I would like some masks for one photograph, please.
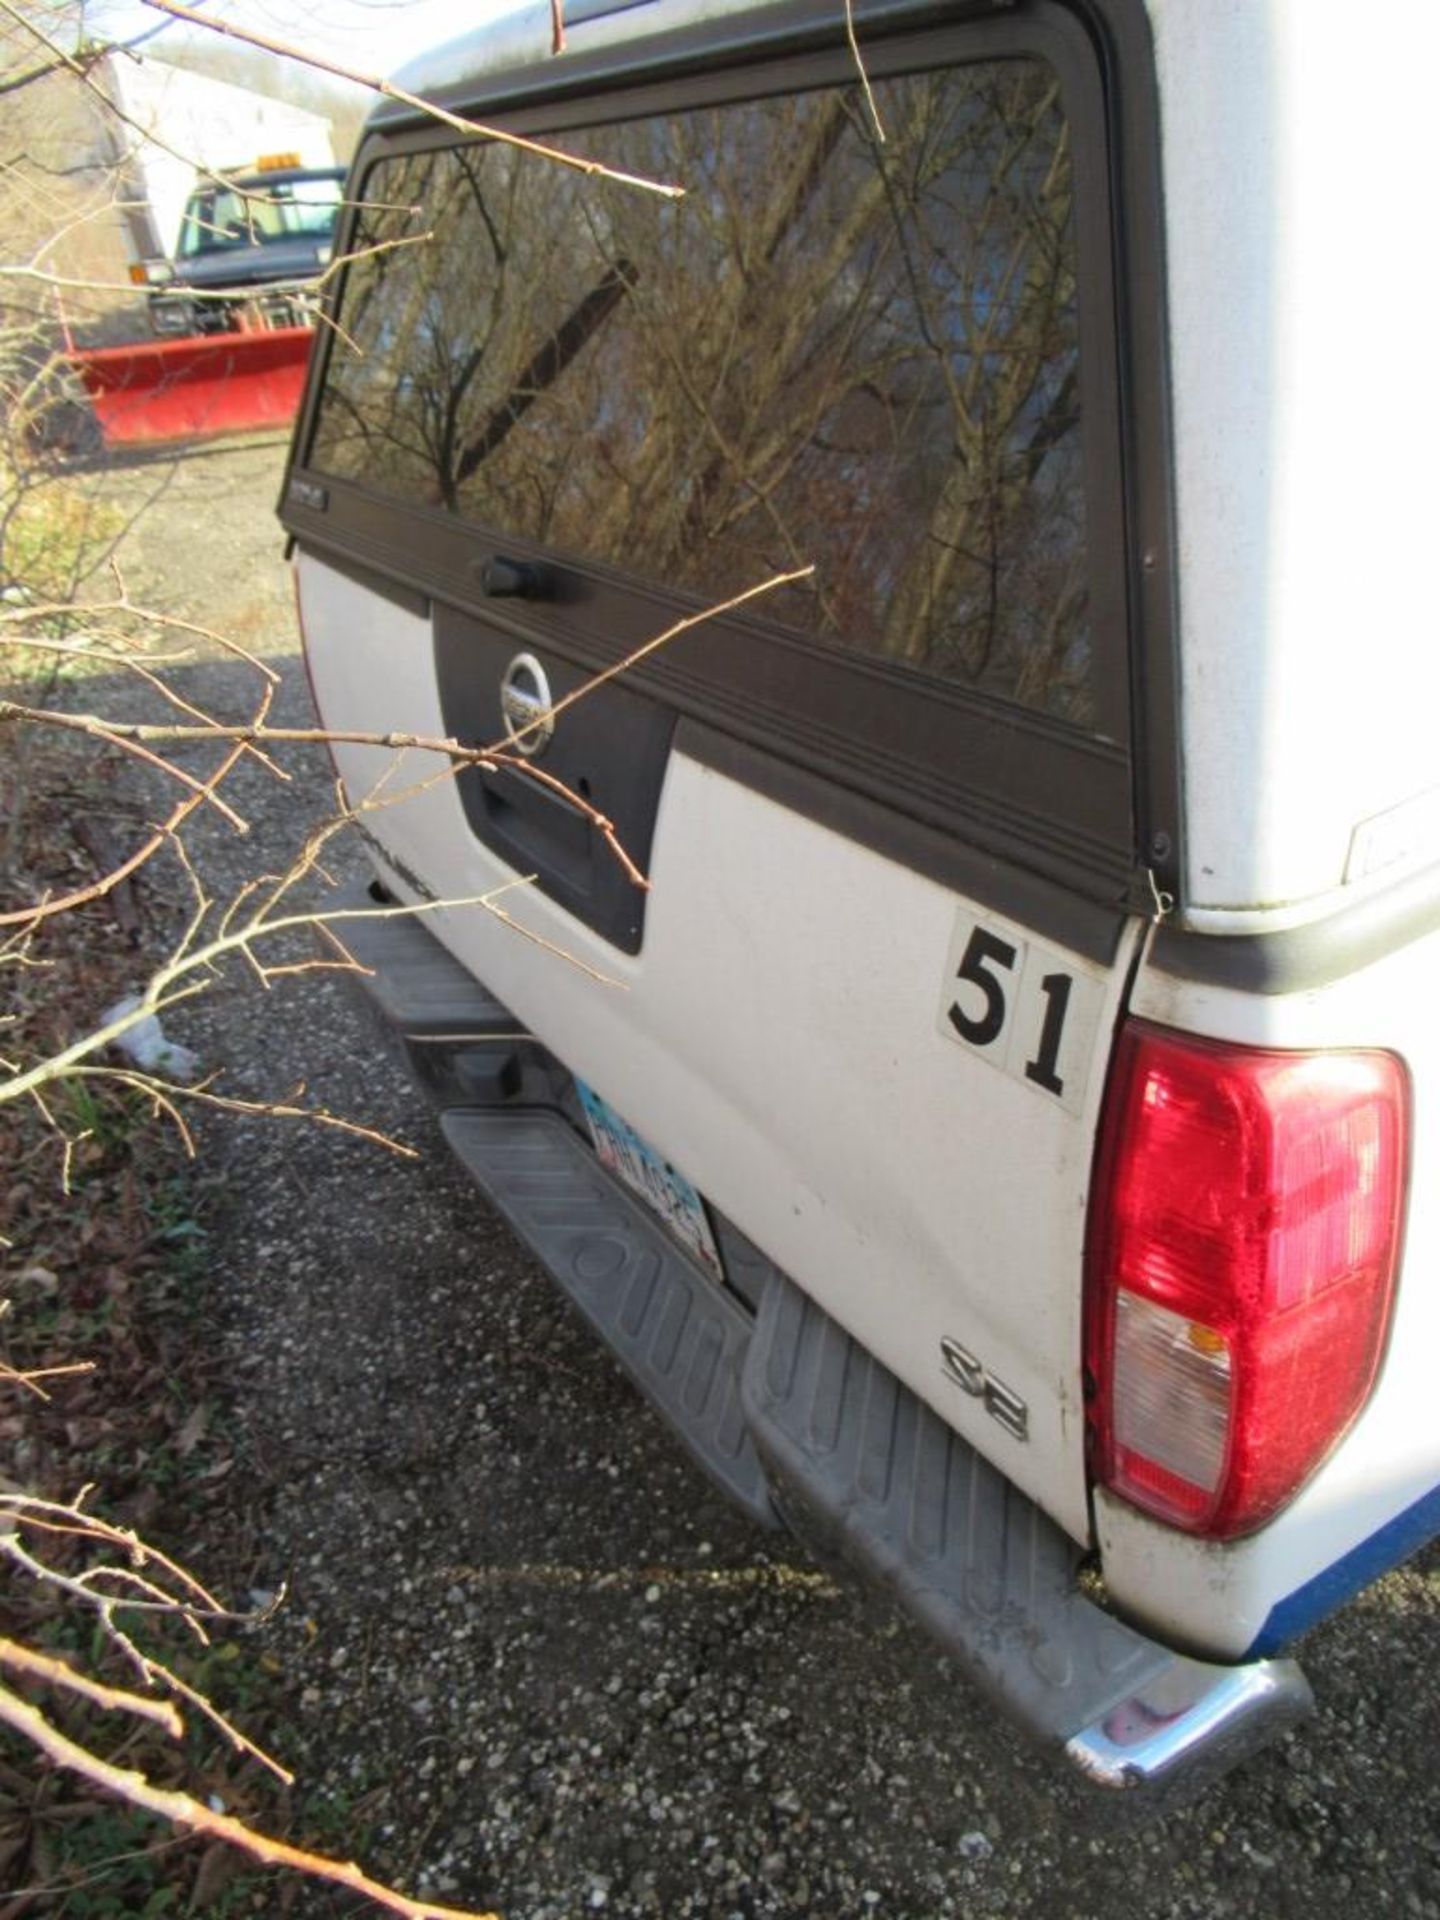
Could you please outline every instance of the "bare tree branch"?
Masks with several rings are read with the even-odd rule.
[[[592,803],[514,750],[531,732],[693,629],[733,612],[764,595],[811,576],[813,567],[801,567],[772,577],[698,613],[683,617],[606,669],[594,675],[501,743],[469,749],[455,740],[398,732],[377,733],[316,728],[280,728],[267,725],[268,698],[254,720],[236,725],[113,722],[100,715],[29,707],[17,701],[0,700],[0,720],[36,723],[85,734],[140,753],[192,789],[192,798],[146,840],[144,847],[103,880],[58,899],[42,901],[0,915],[0,927],[34,923],[97,897],[135,870],[174,837],[195,806],[209,798],[242,752],[283,744],[342,744],[438,754],[447,760],[443,778],[473,766],[494,772],[504,768],[557,792],[594,826],[633,884],[644,889],[649,883],[621,845],[612,821]],[[206,781],[200,782],[148,750],[152,744],[180,745],[211,740],[231,741],[234,751]],[[391,806],[414,791],[409,789],[382,802]]]
[[[139,1771],[117,1767],[66,1736],[34,1706],[0,1685],[0,1720],[31,1742],[56,1765],[74,1773],[135,1806],[183,1828],[221,1840],[264,1865],[292,1868],[357,1892],[402,1920],[499,1920],[499,1916],[411,1899],[369,1878],[355,1863],[335,1861],[264,1835],[231,1816],[214,1811],[184,1792],[159,1788]]]
[[[591,177],[603,177],[677,201],[684,196],[685,188],[613,169],[600,163],[455,114],[379,76],[364,73],[317,54],[308,53],[290,44],[200,13],[173,0],[143,0],[145,4],[174,17],[351,82],[404,104],[458,131],[478,135],[524,150]],[[0,5],[9,10],[9,0],[0,0]]]
[[[861,85],[875,138],[880,143],[884,144],[886,136],[868,74],[861,54],[854,21],[853,0],[845,0],[845,22],[848,43]]]
[[[0,1639],[0,1664],[27,1677],[61,1687],[107,1710],[123,1711],[154,1722],[173,1738],[183,1737],[184,1722],[172,1703],[108,1687],[76,1671],[58,1659],[22,1645],[6,1637]]]
[[[188,166],[194,164],[191,158],[170,145],[150,127],[143,125],[126,112],[93,78],[90,68],[97,62],[88,49],[84,55],[68,53],[37,24],[9,0],[0,0],[0,10],[49,52],[56,66],[72,72],[86,89],[100,99],[107,114],[128,127],[145,142],[180,160]],[[196,169],[207,178],[226,184],[243,193],[229,177],[202,166]],[[202,15],[196,14],[192,18],[207,24]]]
[[[189,797],[179,802],[163,824],[152,831],[140,848],[98,881],[65,895],[50,898],[21,909],[0,914],[0,926],[29,926],[105,896],[123,881],[142,867],[163,847],[173,841],[180,829],[204,801],[205,792],[192,792]],[[237,742],[204,784],[204,788],[212,792],[220,786],[245,753],[247,742]],[[273,688],[266,688],[261,710],[267,712],[273,698]]]

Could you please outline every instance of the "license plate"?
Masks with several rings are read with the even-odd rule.
[[[718,1278],[724,1278],[719,1252],[700,1196],[684,1175],[658,1153],[594,1091],[577,1079],[576,1088],[586,1116],[596,1154],[602,1164],[641,1197],[687,1251]]]

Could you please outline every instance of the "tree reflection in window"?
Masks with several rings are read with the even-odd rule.
[[[1093,724],[1078,393],[1078,343],[1069,136],[1054,75],[1037,61],[1017,60],[877,83],[886,143],[877,146],[859,93],[848,88],[677,114],[574,134],[575,148],[623,170],[683,180],[687,197],[672,204],[491,144],[383,160],[367,177],[361,247],[428,230],[433,238],[350,266],[340,321],[361,352],[333,351],[311,460],[319,469],[710,598],[725,597],[779,569],[814,562],[814,584],[767,603],[766,616],[819,640],[876,654],[1086,726]]]

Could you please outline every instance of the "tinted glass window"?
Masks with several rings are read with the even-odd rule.
[[[305,180],[271,182],[261,178],[243,184],[243,190],[214,189],[192,196],[186,207],[178,250],[182,257],[306,238],[329,238],[335,227],[342,202],[342,182],[332,175]]]
[[[716,600],[797,564],[815,563],[814,583],[765,603],[765,616],[813,638],[937,674],[1084,726],[1093,725],[1078,394],[1078,339],[1068,131],[1054,74],[1028,58],[877,83],[883,145],[857,92],[846,87],[575,132],[566,144],[622,169],[684,184],[678,204],[487,143],[388,159],[370,170],[355,248],[386,247],[351,265],[309,462],[317,469]]]

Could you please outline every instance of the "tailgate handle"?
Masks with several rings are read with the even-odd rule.
[[[494,598],[513,597],[536,599],[549,598],[549,582],[543,570],[527,562],[495,554],[478,563],[476,569],[485,596]]]

